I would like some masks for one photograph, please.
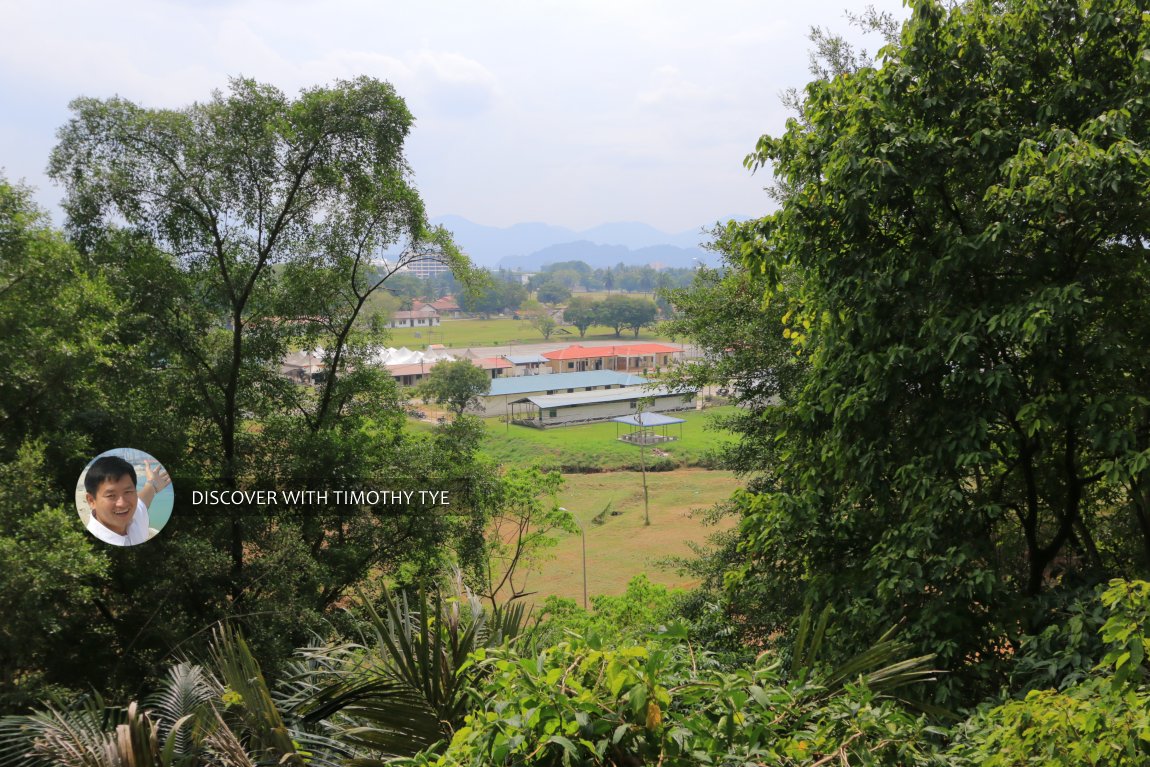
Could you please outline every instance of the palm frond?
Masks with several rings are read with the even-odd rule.
[[[145,700],[145,708],[156,718],[161,739],[174,755],[181,756],[192,754],[198,746],[199,737],[207,727],[207,704],[214,699],[218,699],[223,691],[220,685],[199,665],[183,662],[170,668],[164,684],[152,695]],[[185,726],[175,727],[179,722],[186,722]]]
[[[297,752],[287,728],[269,691],[261,670],[246,641],[237,631],[224,624],[216,629],[211,652],[214,664],[232,697],[233,705],[227,710],[238,718],[244,727],[244,745],[261,758],[272,758],[277,765],[302,765],[306,763]]]
[[[108,730],[109,720],[103,702],[97,695],[79,701],[70,706],[65,706],[59,701],[53,701],[44,708],[27,715],[6,717],[0,721],[0,763],[27,765],[31,767],[119,767],[120,762],[114,735]]]
[[[139,707],[134,701],[128,705],[125,722],[116,726],[115,737],[118,758],[129,767],[168,767],[162,762],[158,726]]]
[[[211,763],[221,765],[221,767],[256,767],[256,763],[252,758],[236,733],[223,718],[217,709],[212,708],[211,712],[214,719],[214,724],[205,735],[204,742],[205,746],[214,759]]]
[[[792,648],[791,671],[791,678],[799,678],[804,672],[808,672],[814,668],[820,655],[830,616],[833,611],[832,605],[827,605],[820,614],[817,626],[812,631],[811,620],[811,613],[812,607],[808,602],[800,615],[796,638]]]
[[[414,753],[431,745],[443,738],[442,725],[435,710],[418,691],[405,682],[390,676],[385,669],[370,669],[351,675],[341,681],[318,690],[307,703],[295,711],[307,722],[318,722],[342,715],[339,739],[351,746],[396,755]]]
[[[385,588],[378,606],[364,599],[368,628],[364,646],[346,644],[328,648],[311,648],[301,655],[302,678],[293,680],[290,694],[295,703],[291,710],[307,724],[326,723],[329,733],[353,749],[391,756],[410,756],[448,737],[461,724],[470,706],[477,670],[467,660],[477,648],[501,644],[518,636],[526,622],[527,608],[520,604],[502,606],[490,617],[477,597],[465,591],[455,599],[446,599],[438,592],[429,599],[425,592],[395,594]],[[369,764],[373,760],[361,754],[359,758]]]
[[[828,692],[833,692],[852,682],[861,682],[875,692],[888,693],[919,682],[932,681],[943,672],[930,667],[936,656],[932,654],[908,657],[911,651],[911,644],[895,638],[897,626],[884,633],[875,643],[837,665],[828,668],[821,660],[828,627],[833,611],[830,604],[823,609],[816,624],[812,625],[812,607],[808,603],[800,616],[791,659],[791,675],[793,679],[811,680]]]

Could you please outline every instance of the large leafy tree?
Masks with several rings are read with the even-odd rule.
[[[839,603],[844,637],[904,615],[913,637],[957,668],[996,657],[1028,616],[1016,608],[1061,579],[1111,572],[1144,573],[1150,561],[1147,288],[1148,232],[1150,32],[1139,3],[1044,0],[975,1],[952,6],[921,0],[879,63],[810,83],[783,136],[762,138],[747,164],[774,168],[780,211],[746,227],[743,246],[749,264],[776,284],[788,270],[803,279],[772,297],[787,302],[786,331],[810,367],[810,377],[784,424],[779,488],[744,499],[744,562],[730,581],[764,595],[795,586],[809,598]]]
[[[782,300],[764,300],[764,293],[772,286],[761,272],[749,270],[733,253],[742,234],[737,224],[715,230],[710,247],[724,257],[720,269],[701,268],[695,271],[691,286],[661,292],[673,310],[673,318],[659,325],[660,332],[674,337],[687,336],[699,354],[660,375],[676,389],[710,391],[740,407],[715,418],[717,426],[739,435],[740,441],[723,445],[720,456],[724,467],[755,478],[750,488],[770,487],[781,457],[774,436],[784,407],[794,402],[805,381],[807,362],[795,349],[781,322],[788,309]],[[798,278],[789,274],[783,282],[793,286]]]
[[[78,523],[74,509],[68,507],[45,461],[43,441],[24,444],[13,461],[0,464],[0,499],[6,511],[0,522],[0,609],[6,617],[0,630],[0,712],[22,707],[48,691],[80,687],[93,666],[114,663],[114,656],[107,651],[111,632],[100,620],[98,604],[110,564],[104,552],[95,549]]]
[[[78,414],[95,409],[104,399],[101,381],[113,375],[115,369],[139,366],[141,356],[119,342],[122,313],[106,278],[89,274],[84,258],[49,223],[47,216],[32,203],[30,190],[0,177],[0,352],[4,373],[0,378],[0,460],[12,459],[26,438],[55,435],[54,444],[73,441],[62,437],[64,433],[84,432],[76,422]]]
[[[482,286],[464,293],[460,298],[460,306],[467,312],[480,314],[485,317],[508,310],[516,310],[527,298],[527,289],[517,280],[501,273],[491,274]]]
[[[596,320],[596,302],[586,297],[581,296],[572,298],[563,313],[564,321],[576,327],[581,337],[585,337],[586,331]]]
[[[537,288],[536,295],[539,301],[545,304],[560,304],[567,300],[571,297],[571,291],[567,286],[554,279],[550,279]]]
[[[287,653],[355,581],[418,559],[435,562],[451,521],[420,508],[335,509],[285,504],[271,511],[237,506],[212,511],[188,505],[192,487],[334,489],[401,481],[436,488],[438,469],[466,472],[466,457],[446,457],[438,441],[405,434],[391,379],[367,361],[383,339],[382,324],[371,316],[372,301],[395,271],[415,259],[437,258],[466,276],[470,267],[443,230],[430,228],[402,151],[413,118],[390,84],[364,78],[287,96],[270,86],[239,78],[209,100],[176,110],[148,109],[121,99],[78,99],[53,153],[50,172],[65,187],[69,232],[95,271],[114,276],[122,306],[135,313],[130,337],[148,362],[147,374],[125,382],[117,396],[133,405],[120,420],[138,422],[136,444],[166,458],[180,486],[170,535],[115,571],[107,619],[133,651],[121,668],[146,666],[149,648],[158,652],[222,615],[262,615],[248,626],[253,642],[275,668],[275,651]],[[299,385],[280,371],[287,353],[310,348],[323,358],[326,373],[316,387]],[[156,556],[153,572],[174,572],[186,564],[202,575],[192,583],[152,577],[139,561]]]
[[[542,334],[545,340],[549,340],[559,325],[551,310],[535,299],[528,299],[521,304],[519,312],[530,324]]]
[[[32,203],[30,190],[0,178],[0,386],[0,502],[5,510],[0,525],[0,612],[6,616],[0,634],[0,711],[19,707],[46,690],[83,686],[92,668],[115,661],[108,651],[111,628],[100,620],[99,599],[109,568],[108,556],[92,547],[63,488],[76,482],[71,466],[88,457],[91,437],[130,406],[116,390],[117,382],[146,368],[147,354],[131,345],[125,314],[106,275],[91,274],[86,260],[49,223],[46,215]]]
[[[399,243],[409,249],[394,269],[415,258],[440,257],[459,269],[467,266],[443,231],[429,230],[420,198],[410,183],[402,149],[413,118],[389,84],[363,78],[305,91],[294,101],[273,87],[242,79],[232,80],[230,92],[180,110],[150,110],[121,99],[77,99],[72,105],[74,116],[62,130],[51,160],[51,175],[66,186],[69,223],[81,244],[90,247],[118,220],[150,239],[180,270],[192,276],[191,297],[210,309],[198,328],[181,328],[165,314],[184,310],[177,300],[158,303],[159,326],[177,338],[187,366],[197,375],[197,395],[218,439],[222,480],[231,485],[240,471],[243,413],[263,414],[281,403],[268,401],[282,391],[276,366],[293,341],[325,342],[328,372],[322,392],[307,413],[313,429],[321,427],[342,399],[338,381],[349,365],[357,322],[370,295],[391,275],[369,268],[370,258]]]
[[[481,405],[481,396],[490,391],[491,380],[486,371],[465,359],[450,361],[441,361],[431,368],[426,381],[420,387],[421,396],[428,400],[447,406],[459,418],[468,407],[476,408]]]
[[[674,388],[712,393],[738,406],[711,414],[712,426],[734,433],[739,439],[724,443],[717,456],[720,467],[737,472],[745,480],[748,491],[769,492],[778,488],[780,471],[786,466],[785,447],[776,438],[789,406],[793,405],[806,380],[807,360],[796,352],[781,323],[788,308],[782,300],[763,300],[769,284],[762,272],[747,269],[732,253],[741,234],[737,224],[715,230],[711,248],[724,256],[721,269],[699,268],[690,287],[661,292],[673,311],[673,319],[660,324],[660,332],[674,337],[688,337],[698,354],[660,374],[659,378]],[[710,605],[723,604],[737,623],[753,631],[764,624],[776,628],[802,609],[802,594],[797,590],[764,594],[748,590],[742,593],[751,601],[722,598],[725,571],[740,562],[738,529],[727,528],[712,533],[707,547],[695,547],[695,555],[677,563],[702,583],[684,604],[685,612],[703,628],[711,620],[726,620],[710,611]],[[739,513],[739,502],[727,500],[707,512],[706,522],[714,522]],[[729,635],[735,642],[763,640],[716,630],[708,635],[713,642]],[[784,282],[792,286],[797,279],[791,274]]]
[[[654,302],[641,298],[626,296],[609,296],[598,304],[595,323],[605,325],[614,329],[616,337],[620,337],[624,328],[632,330],[636,338],[642,327],[649,325],[655,321],[657,314],[657,308]]]

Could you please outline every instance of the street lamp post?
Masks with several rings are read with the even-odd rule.
[[[588,608],[588,594],[587,577],[586,554],[586,544],[585,527],[572,512],[564,507],[560,507],[560,510],[570,513],[573,519],[579,527],[581,535],[582,551],[582,566],[583,588],[583,606],[586,611]]]

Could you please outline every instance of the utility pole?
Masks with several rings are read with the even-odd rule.
[[[643,408],[640,402],[637,414],[637,418],[640,427],[639,436],[640,455],[644,497],[645,526],[650,526],[649,507],[649,499],[647,477],[645,466],[645,443],[646,439],[645,428],[643,421]]]
[[[582,566],[583,588],[583,606],[584,610],[588,610],[588,590],[587,575],[586,552],[586,544],[585,527],[571,511],[561,506],[560,510],[571,514],[573,519],[579,527],[582,541]]]

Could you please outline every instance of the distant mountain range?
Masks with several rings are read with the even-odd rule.
[[[693,267],[698,263],[717,264],[718,256],[698,246],[710,237],[702,229],[670,234],[638,222],[609,223],[581,231],[540,223],[523,223],[503,228],[480,225],[458,216],[443,216],[432,220],[433,224],[441,224],[453,233],[457,244],[480,266],[513,270],[535,271],[550,263],[580,259],[596,269],[623,263],[627,265],[651,264],[663,267]]]

